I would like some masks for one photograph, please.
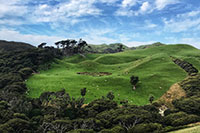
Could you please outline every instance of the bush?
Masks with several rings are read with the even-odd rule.
[[[174,106],[180,110],[190,114],[195,114],[200,116],[200,110],[199,112],[200,108],[200,98],[198,97],[189,97],[191,98],[186,98],[178,100],[173,101]]]
[[[28,121],[17,118],[13,119],[11,119],[7,122],[4,124],[0,125],[0,132],[7,132],[11,133],[11,132],[15,133],[13,132],[23,132],[25,130],[29,130],[30,128],[30,123]]]
[[[167,115],[164,119],[164,124],[174,126],[180,126],[196,122],[200,121],[200,117],[199,117],[195,115],[189,115],[184,112],[176,112],[178,113],[174,113]]]
[[[33,72],[32,68],[28,67],[24,68],[23,68],[19,70],[19,72],[23,78],[23,79],[27,79]]]
[[[26,91],[25,88],[24,88],[19,85],[7,85],[4,89],[4,91],[8,93],[13,92],[20,93],[24,93]]]
[[[162,130],[162,125],[157,123],[150,123],[146,124],[139,124],[132,128],[127,131],[130,133],[149,133],[158,132]]]
[[[97,115],[97,114],[106,110],[114,109],[117,108],[117,103],[115,101],[103,99],[99,99],[95,100],[88,104],[89,105],[85,107],[85,116],[89,117],[93,117]]]
[[[123,127],[119,126],[116,126],[111,129],[105,129],[101,130],[101,132],[99,133],[122,133],[126,132]]]
[[[28,122],[29,118],[24,114],[20,113],[15,113],[13,114],[14,118],[21,118],[19,119],[27,120]]]
[[[72,130],[68,132],[70,133],[96,133],[91,129],[78,129],[76,130]]]

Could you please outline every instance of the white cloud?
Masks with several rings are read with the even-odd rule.
[[[133,16],[135,13],[136,12],[132,10],[131,7],[137,4],[138,1],[136,0],[123,0],[121,3],[120,7],[119,8],[115,13],[115,15],[120,16]]]
[[[113,34],[115,31],[115,29],[107,28],[100,28],[96,29],[90,28],[86,29],[84,28],[80,30],[81,32],[81,34],[83,34],[82,38],[88,42],[90,44],[101,44],[105,43],[108,44],[113,43],[117,41],[119,41],[112,38],[106,36],[109,34]]]
[[[10,19],[0,19],[0,25],[3,24],[1,25],[6,24],[12,26],[14,26],[23,25],[21,24],[25,23],[20,20],[14,19],[16,20]]]
[[[153,7],[151,6],[149,2],[143,2],[142,5],[141,5],[139,10],[135,12],[135,15],[143,14],[150,13],[153,11]]]
[[[183,18],[190,17],[194,17],[200,15],[200,10],[194,10],[196,11],[192,11],[185,13],[176,15],[178,16],[177,17],[181,18],[185,17]]]
[[[49,45],[54,45],[54,43],[61,40],[66,39],[65,37],[56,36],[38,35],[27,34],[23,34],[15,30],[3,29],[1,29],[0,32],[0,40],[16,41],[29,43],[35,46],[43,42],[45,42]],[[89,30],[83,30],[81,31],[85,33],[84,34],[81,38],[87,41],[88,43],[93,44],[100,44],[105,43],[109,44],[115,42],[116,42],[116,40],[105,36],[105,34],[108,34],[113,32],[113,30],[111,29],[101,29],[103,30],[97,29]],[[79,36],[75,36],[73,37],[68,37],[74,39],[78,39],[80,38]]]
[[[21,0],[11,0],[7,1],[3,0],[0,0],[0,18],[2,17],[13,16],[17,17],[18,16],[23,16],[26,12],[27,14],[27,10],[28,10],[26,6],[25,6],[23,1]]]
[[[122,7],[124,8],[134,6],[137,2],[137,0],[123,0],[122,3]]]
[[[141,2],[143,1],[135,0],[123,0],[121,4],[121,7],[117,10],[115,14],[119,16],[137,16],[141,14],[143,15],[146,14],[151,13],[156,10],[162,10],[169,5],[175,4],[179,3],[179,0],[155,0],[154,2],[145,0],[145,1]],[[138,10],[134,10],[131,8],[137,4],[141,5],[140,6]]]
[[[134,11],[133,11],[129,9],[121,8],[115,12],[115,15],[120,16],[133,16],[134,15]]]
[[[141,12],[147,12],[145,11],[149,10],[150,7],[149,2],[144,2],[140,8]]]
[[[136,47],[141,45],[145,45],[154,43],[157,41],[132,41],[128,42],[126,42],[122,43],[130,47]]]
[[[19,32],[14,30],[2,29],[0,31],[0,40],[16,41],[24,42],[29,43],[36,46],[41,43],[44,42],[48,43],[50,45],[54,44],[57,41],[64,39],[63,37],[52,36],[42,35],[38,35],[26,34],[22,34]]]
[[[97,3],[112,4],[116,3],[119,0],[67,0],[69,1],[62,0],[58,2],[60,3],[55,4],[51,4],[51,1],[46,1],[40,0],[42,1],[37,1],[25,0],[27,1],[21,0],[11,0],[7,1],[3,0],[0,0],[0,18],[7,17],[5,18],[9,19],[14,22],[18,16],[24,19],[20,21],[22,24],[26,23],[33,24],[43,22],[50,22],[57,23],[62,22],[71,23],[73,24],[81,21],[81,18],[85,16],[97,16],[102,14],[102,9],[99,9],[96,5]],[[7,20],[1,20],[1,24],[8,24],[5,22],[7,22],[11,23]],[[16,23],[20,25],[20,22]],[[35,3],[33,4],[29,5],[31,4],[29,3]]]
[[[197,38],[193,37],[188,37],[186,38],[182,37],[184,38],[171,37],[167,37],[164,39],[168,40],[168,43],[171,44],[188,44],[200,49],[200,38],[196,37]]]
[[[93,0],[90,1],[86,0],[79,0],[81,1],[75,0],[71,0],[68,2],[60,3],[57,5],[51,5],[43,4],[45,5],[40,5],[37,7],[36,8],[33,19],[37,21],[38,22],[53,22],[62,21],[62,22],[66,21],[72,20],[77,19],[75,18],[91,15],[99,15],[101,14],[101,10],[95,7],[94,4],[95,1]]]
[[[97,2],[110,4],[116,3],[116,2],[120,0],[97,0]]]
[[[153,23],[152,22],[147,20],[146,22],[145,20],[145,24],[144,28],[153,28],[157,27],[157,25]]]
[[[188,44],[195,46],[196,48],[200,48],[200,38],[181,38],[179,41],[179,43]]]
[[[186,31],[192,28],[195,28],[196,26],[198,27],[200,23],[200,18],[193,20],[189,19],[181,20],[183,21],[179,20],[173,20],[173,19],[169,21],[164,20],[165,26],[165,30],[173,32],[181,32]]]
[[[104,43],[108,44],[116,42],[120,42],[130,47],[134,47],[142,45],[151,44],[157,41],[131,41],[131,39],[136,38],[140,36],[140,34],[134,34],[130,36],[119,36],[120,39],[118,40],[104,36],[106,34],[114,32],[114,30],[109,29],[105,29],[103,30],[94,30],[91,32],[87,32],[83,38],[85,40],[90,44],[100,44]],[[60,40],[66,39],[67,38],[56,36],[38,35],[25,34],[21,34],[20,32],[13,30],[6,29],[2,29],[1,31],[0,29],[0,40],[16,41],[29,43],[36,46],[41,43],[43,42],[47,42],[49,44],[47,45],[52,45],[56,42]],[[176,43],[190,44],[198,48],[200,48],[200,38],[177,38],[171,37],[173,38],[166,38],[169,42],[167,43],[173,44],[171,43],[178,44]],[[72,39],[78,39],[79,37],[75,38]]]
[[[178,3],[180,1],[178,0],[156,0],[155,3],[157,10],[161,10],[165,8],[165,7],[169,5]]]
[[[91,36],[87,35],[82,38],[88,42],[86,43],[93,44],[101,44],[105,43],[106,44],[114,43],[117,41],[115,40],[114,39],[103,36],[95,36],[97,35]]]
[[[189,29],[198,30],[198,26],[200,25],[200,11],[193,11],[185,13],[181,14],[178,14],[176,17],[169,20],[165,19],[163,19],[163,21],[165,25],[165,29],[166,31],[175,32],[181,32],[189,30]]]

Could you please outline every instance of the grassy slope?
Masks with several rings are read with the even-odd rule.
[[[199,50],[187,45],[167,45],[165,46],[156,47],[145,49],[128,51],[114,54],[89,54],[84,58],[78,55],[68,58],[62,60],[58,60],[58,63],[53,63],[51,69],[46,71],[42,71],[41,74],[37,74],[33,76],[27,81],[27,85],[30,91],[29,91],[28,95],[32,97],[39,97],[40,94],[45,91],[57,91],[64,87],[71,96],[78,97],[80,96],[80,88],[87,87],[86,102],[93,100],[107,94],[109,91],[113,91],[115,95],[115,100],[119,101],[123,99],[128,99],[130,103],[133,103],[139,105],[147,104],[149,95],[154,95],[156,99],[160,97],[163,93],[167,91],[171,85],[179,81],[180,81],[186,77],[186,73],[180,68],[172,62],[169,56],[172,56],[184,59],[195,65],[200,70],[200,63]],[[112,75],[99,77],[94,77],[85,75],[81,75],[75,74],[78,72],[109,72],[113,73]],[[139,76],[140,81],[135,91],[132,91],[132,87],[129,82],[130,75],[135,75]]]

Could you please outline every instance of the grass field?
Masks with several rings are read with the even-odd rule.
[[[88,102],[106,95],[111,90],[115,95],[115,100],[118,101],[125,99],[129,99],[129,103],[140,105],[148,104],[149,95],[154,95],[157,100],[161,96],[168,90],[171,85],[184,79],[187,74],[179,67],[173,63],[170,57],[171,56],[177,57],[185,60],[191,63],[200,70],[200,57],[199,50],[191,46],[187,45],[166,45],[162,46],[145,49],[136,50],[132,50],[114,54],[88,54],[85,59],[79,55],[73,56],[69,58],[65,58],[52,63],[52,68],[48,70],[39,72],[41,74],[35,74],[28,79],[26,83],[29,89],[28,96],[33,97],[39,97],[42,92],[49,91],[57,91],[65,88],[68,93],[72,96],[77,98],[81,96],[80,93],[80,89],[86,87],[87,89],[86,99],[86,103]],[[112,73],[112,75],[102,76],[78,75],[77,72],[107,72]],[[132,90],[132,87],[129,81],[131,75],[139,76],[140,80],[135,91]]]

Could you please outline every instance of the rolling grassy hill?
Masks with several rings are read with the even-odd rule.
[[[116,49],[121,45],[123,45],[123,50],[125,51],[130,50],[143,49],[155,47],[164,45],[166,45],[159,42],[158,42],[151,44],[147,45],[143,45],[136,47],[127,47],[127,46],[120,43],[106,44],[102,44],[98,45],[90,44],[89,45],[91,49],[87,48],[87,50],[92,52],[93,53],[115,53],[119,50]]]
[[[85,58],[79,55],[74,56],[60,60],[58,60],[52,64],[52,68],[48,70],[39,72],[41,74],[35,74],[29,78],[29,79],[26,83],[29,89],[28,96],[33,97],[39,97],[42,92],[47,91],[57,91],[65,88],[68,93],[72,96],[77,98],[81,96],[80,93],[80,89],[86,87],[87,89],[86,102],[88,102],[106,95],[111,90],[115,95],[115,100],[118,101],[128,99],[131,104],[143,105],[148,103],[149,95],[154,95],[157,100],[161,96],[169,89],[171,85],[184,79],[187,74],[178,66],[172,62],[171,56],[182,59],[191,63],[198,69],[200,70],[200,51],[192,46],[180,44],[181,45],[164,45],[157,47],[153,47],[145,49],[131,50],[123,52],[112,54],[88,54]],[[135,91],[132,90],[132,87],[129,81],[131,75],[139,76],[140,80]],[[113,74],[111,75],[100,76],[96,75],[86,75],[76,74],[80,72],[89,72],[90,74],[100,72],[108,72]]]

